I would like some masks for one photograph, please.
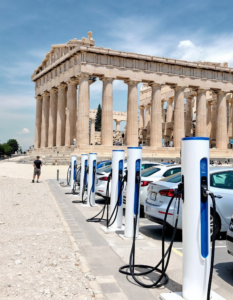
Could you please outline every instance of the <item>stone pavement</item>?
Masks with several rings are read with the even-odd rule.
[[[95,197],[99,206],[91,208],[81,206],[79,197],[71,195],[69,190],[61,188],[55,180],[49,180],[48,182],[51,190],[64,216],[79,247],[82,254],[85,258],[88,266],[91,270],[100,286],[103,294],[109,299],[113,300],[124,299],[141,299],[144,297],[147,299],[159,299],[159,293],[179,291],[182,291],[182,253],[173,248],[170,262],[167,273],[169,277],[169,282],[166,286],[159,289],[144,289],[135,284],[132,278],[124,276],[118,272],[119,268],[128,263],[129,254],[131,246],[131,240],[122,240],[118,234],[123,232],[106,234],[100,229],[103,224],[95,223],[87,223],[86,219],[92,217],[102,208],[103,202],[103,198]],[[161,238],[162,226],[150,222],[145,219],[140,219],[140,232],[144,239],[136,241],[136,263],[156,265],[161,257]],[[221,295],[230,300],[233,288],[222,279],[214,275],[212,289]],[[140,278],[145,282],[149,282],[157,278],[156,274],[151,276]],[[166,239],[168,243],[170,238],[169,233]]]

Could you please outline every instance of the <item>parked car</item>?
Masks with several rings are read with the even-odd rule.
[[[229,254],[233,255],[233,214],[231,220],[227,233],[226,240],[226,242],[227,250]]]
[[[217,216],[216,221],[216,234],[227,231],[231,220],[231,214],[233,210],[233,168],[229,167],[210,167],[210,191],[214,193],[218,197],[214,198],[216,199]],[[179,173],[174,175],[157,182],[149,185],[148,192],[144,207],[145,213],[146,218],[159,224],[163,224],[165,214],[168,203],[170,199],[174,194],[175,189],[177,189],[178,185],[181,181],[181,173]],[[169,210],[167,220],[167,224],[174,227],[176,215],[177,215],[177,200],[174,200]],[[178,221],[178,229],[182,229],[182,200],[181,202],[180,211]],[[210,199],[211,213],[211,217],[210,221],[211,233],[213,230],[212,203]]]
[[[96,184],[95,191],[96,189],[96,194],[102,196],[102,197],[106,197],[106,192],[107,186],[108,176],[111,171],[112,167],[110,166],[109,166],[97,170],[96,179]],[[143,161],[141,167],[142,170],[147,169],[153,166],[160,165],[160,164],[155,162]],[[127,169],[127,160],[125,160],[124,163],[124,171],[128,170]],[[111,193],[111,183],[110,181],[109,188],[109,196]]]
[[[141,174],[141,179],[140,200],[140,205],[141,215],[143,214],[144,210],[144,204],[147,197],[147,190],[148,186],[150,183],[158,181],[169,176],[177,173],[181,171],[181,165],[158,165],[142,171]],[[123,192],[123,206],[125,209],[126,202],[126,186]]]
[[[104,160],[106,161],[101,161],[97,162],[97,169],[98,169],[109,166],[113,163],[112,162],[111,160]]]

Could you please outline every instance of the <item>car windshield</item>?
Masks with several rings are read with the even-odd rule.
[[[176,183],[181,182],[181,172],[174,174],[167,177],[163,179],[160,180],[162,181]]]
[[[141,176],[143,177],[147,177],[150,176],[155,173],[159,171],[161,169],[156,167],[152,167],[147,169],[146,169],[141,172]]]
[[[112,169],[112,166],[106,166],[104,167],[103,167],[97,170],[98,174],[99,172],[110,173]]]

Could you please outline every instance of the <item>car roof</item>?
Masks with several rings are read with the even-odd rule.
[[[213,166],[215,167],[210,166],[210,173],[212,173],[224,171],[231,171],[232,170],[233,172],[233,167],[227,167],[229,166],[223,167],[224,166],[219,167],[221,166],[217,167],[219,166]]]

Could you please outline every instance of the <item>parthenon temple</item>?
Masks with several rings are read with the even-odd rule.
[[[92,36],[92,32],[88,32],[88,37],[80,40],[74,39],[64,44],[53,45],[38,68],[35,69],[31,79],[35,82],[36,116],[34,151],[41,153],[47,153],[57,151],[69,151],[76,154],[94,151],[101,155],[110,155],[113,149],[142,145],[144,155],[150,157],[176,157],[180,155],[181,138],[189,136],[210,137],[210,157],[233,157],[233,152],[230,143],[233,133],[233,115],[233,68],[228,67],[228,63],[192,62],[186,61],[113,50],[108,48],[96,47]],[[101,132],[99,138],[101,145],[96,145],[94,123],[96,111],[90,109],[90,85],[94,84],[97,78],[102,81],[102,119]],[[127,112],[113,112],[113,80],[122,80],[127,86]],[[122,135],[123,146],[113,146],[114,132],[120,132],[120,121],[126,121],[126,127]],[[116,130],[113,132],[113,120],[116,120]],[[140,98],[138,102],[138,91],[140,83]]]

